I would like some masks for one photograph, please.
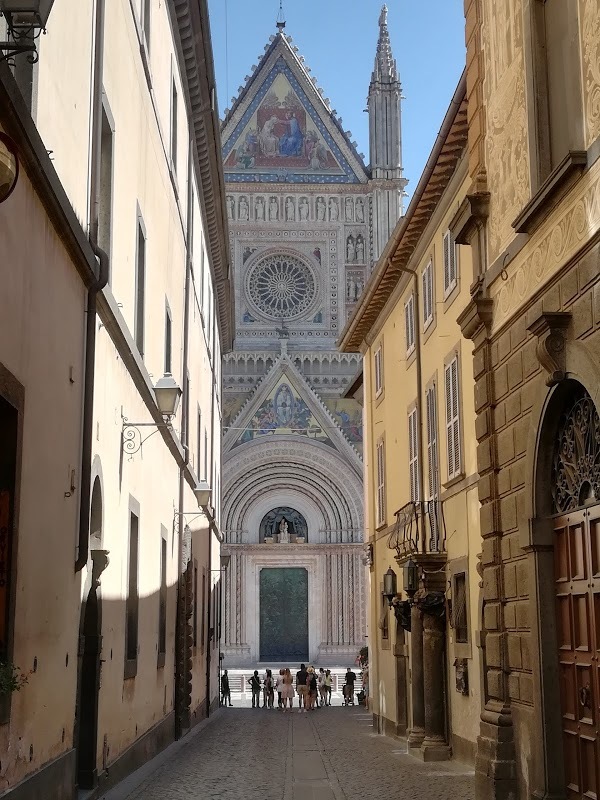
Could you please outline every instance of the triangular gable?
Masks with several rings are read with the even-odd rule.
[[[352,462],[358,470],[362,470],[360,455],[345,435],[334,417],[318,397],[287,356],[281,356],[255,389],[225,433],[223,444],[223,454],[260,437],[281,435],[302,437],[336,449]]]
[[[281,181],[293,183],[331,183],[336,184],[365,183],[368,179],[364,164],[349,139],[315,87],[306,70],[291,48],[286,36],[278,35],[228,115],[223,130],[223,157],[226,182]]]

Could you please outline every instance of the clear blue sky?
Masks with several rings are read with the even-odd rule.
[[[407,190],[410,195],[418,181],[465,63],[463,0],[388,0],[388,20],[393,51],[399,68],[403,91],[403,157],[404,175],[410,181]],[[378,34],[378,17],[384,0],[284,0],[286,31],[293,39],[332,106],[342,118],[344,130],[350,130],[368,164],[368,115],[364,112]],[[269,38],[276,31],[275,25],[280,0],[209,0],[214,55],[218,87],[219,112],[221,117],[263,53]]]

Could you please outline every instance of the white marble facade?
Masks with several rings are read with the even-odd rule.
[[[307,71],[290,38],[280,31],[265,49],[265,54],[224,120],[222,136],[236,312],[235,349],[224,360],[223,551],[231,554],[224,600],[224,666],[252,666],[260,661],[260,570],[300,567],[308,571],[308,658],[317,665],[351,664],[365,641],[365,578],[363,565],[362,408],[347,392],[360,368],[360,356],[336,353],[336,340],[364,290],[381,242],[397,222],[403,186],[399,149],[390,179],[373,175]],[[289,509],[291,518],[302,519],[306,536],[291,535],[289,544],[265,533],[265,519],[275,519],[278,509]],[[382,13],[376,69],[370,91],[381,90],[382,51],[388,44],[386,17]],[[374,213],[373,197],[388,192],[393,213],[381,231],[381,212]]]

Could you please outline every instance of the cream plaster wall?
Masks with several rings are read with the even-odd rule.
[[[103,649],[97,751],[100,771],[173,710],[174,635],[178,565],[178,532],[173,525],[178,507],[179,470],[160,433],[155,433],[131,459],[121,455],[122,415],[132,422],[151,423],[151,417],[103,319],[98,317],[97,337],[93,457],[102,475],[103,547],[110,551],[110,562],[101,579]],[[48,554],[41,557],[39,537],[28,538],[19,556],[20,581],[44,586],[43,568],[55,559],[72,594],[43,601],[48,613],[40,614],[38,592],[23,596],[21,603],[15,661],[26,668],[44,642],[52,654],[47,674],[42,659],[36,677],[15,701],[14,724],[16,775],[29,773],[72,745],[80,601],[88,589],[91,563],[80,578],[74,577],[76,500],[64,500],[70,465],[76,467],[82,420],[68,405],[80,402],[85,301],[75,275],[60,288],[60,258],[66,258],[41,217],[36,228],[41,238],[6,242],[25,262],[37,263],[42,276],[17,285],[28,270],[11,268],[14,284],[6,295],[27,324],[12,359],[21,374],[28,358],[36,358],[37,385],[28,402],[40,404],[35,453],[59,449],[65,453],[65,467],[40,481],[34,500],[23,503],[23,530],[45,529]],[[140,55],[140,23],[128,0],[107,1],[103,86],[114,124],[114,172],[110,284],[104,295],[123,317],[119,321],[134,353],[135,275],[138,207],[146,230],[145,336],[142,374],[153,384],[164,374],[166,299],[172,314],[172,373],[181,387],[184,383],[182,356],[187,222],[187,144],[190,134],[167,4],[153,1],[148,71]],[[54,166],[85,229],[88,223],[92,59],[93,3],[56,0],[41,47],[35,119],[45,145],[53,150]],[[216,519],[220,521],[220,365],[221,353],[216,328],[214,277],[206,251],[198,186],[194,193],[193,281],[190,296],[189,373],[189,464],[212,488]],[[135,679],[123,679],[130,495],[140,503],[138,670]],[[192,527],[192,556],[209,571],[209,588],[220,581],[219,544],[187,483],[183,511],[198,512]],[[168,567],[167,652],[164,667],[157,669],[161,524],[168,532]],[[193,704],[200,706],[206,699],[206,648],[196,650],[193,668]],[[174,74],[178,93],[178,154],[175,172],[170,159],[171,78]],[[69,619],[61,619],[55,641],[48,642],[49,616],[63,604]],[[218,695],[218,644],[212,642],[211,700]],[[23,486],[29,486],[29,471],[42,472],[44,460],[30,455],[24,461]],[[35,219],[35,198],[23,199],[22,218]],[[172,423],[177,437],[181,437],[182,405]],[[66,363],[75,365],[75,385],[69,386]],[[25,455],[30,452],[33,428],[26,428]],[[34,759],[29,763],[29,745],[35,728]],[[49,426],[48,408],[62,409]],[[204,435],[208,440],[208,465],[204,467]],[[1,226],[0,237],[12,237],[9,226]],[[208,536],[213,538],[211,564],[208,553]],[[198,437],[198,407],[202,412],[202,428]],[[67,652],[70,657],[68,670],[63,669]],[[61,744],[62,721],[67,734]],[[49,280],[50,266],[58,275]],[[56,341],[46,332],[55,329]]]
[[[0,363],[24,386],[23,440],[17,547],[13,648],[10,660],[27,674],[36,667],[22,691],[13,694],[10,723],[0,726],[0,794],[46,762],[65,754],[71,747],[75,704],[80,578],[73,570],[78,519],[77,490],[71,492],[71,471],[75,470],[75,486],[79,487],[79,469],[86,295],[84,284],[34,190],[24,169],[14,194],[0,208],[0,274],[3,286],[0,295]]]

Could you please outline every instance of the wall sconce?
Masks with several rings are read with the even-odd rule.
[[[397,595],[397,576],[393,569],[390,567],[384,575],[383,580],[383,595],[387,598],[389,606],[391,607],[394,599]]]
[[[54,0],[0,0],[0,13],[6,18],[9,40],[0,42],[0,60],[12,61],[17,54],[28,53],[27,60],[33,64],[38,60],[37,48],[34,41],[45,31],[48,19]]]
[[[229,554],[221,554],[220,557],[220,565],[222,570],[226,570],[229,566],[231,559],[231,555]]]
[[[194,493],[199,506],[204,509],[208,508],[211,500],[212,495],[212,491],[207,482],[203,481],[199,481],[194,490]]]
[[[0,203],[5,202],[15,189],[19,176],[19,163],[16,143],[6,134],[0,132]]]
[[[404,588],[411,601],[418,589],[419,583],[419,569],[417,564],[411,559],[408,560],[403,567],[403,576]]]
[[[171,419],[176,414],[182,391],[170,372],[166,373],[154,386],[155,399],[159,411],[165,421],[161,423],[130,423],[126,417],[122,417],[122,451],[131,456],[141,450],[143,444],[161,428],[172,428]],[[156,429],[143,438],[140,428],[149,427]]]

